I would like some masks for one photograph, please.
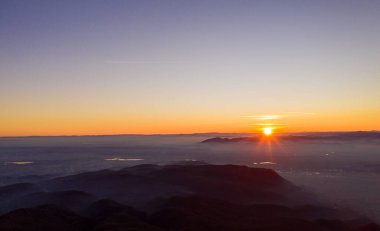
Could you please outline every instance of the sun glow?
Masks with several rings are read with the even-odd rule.
[[[272,135],[273,131],[273,128],[269,127],[265,127],[264,129],[263,127],[263,134],[267,136],[268,136]]]

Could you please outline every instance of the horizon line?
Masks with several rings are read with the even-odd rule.
[[[49,137],[86,137],[107,136],[160,136],[189,135],[193,135],[220,134],[256,134],[261,132],[195,132],[193,133],[141,133],[109,134],[91,134],[73,135],[75,134],[69,135],[26,135],[4,136],[0,136],[0,138],[27,138],[42,137],[40,138]],[[303,133],[324,133],[345,132],[380,132],[380,130],[373,129],[375,130],[348,130],[326,131],[311,131],[289,132],[284,132],[281,134]]]

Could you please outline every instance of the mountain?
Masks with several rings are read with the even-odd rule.
[[[279,135],[275,136],[277,140],[284,141],[291,141],[295,142],[300,141],[351,141],[360,140],[375,141],[380,142],[380,132],[376,131],[358,131],[356,132],[333,132],[313,133],[295,134],[291,134]],[[254,135],[256,136],[245,137],[225,138],[221,137],[217,137],[204,140],[200,143],[225,143],[248,142],[259,142],[267,137],[260,135]]]
[[[344,231],[379,230],[379,226],[368,220],[348,212],[322,206],[314,197],[280,176],[274,170],[234,165],[211,165],[199,163],[195,165],[140,165],[115,171],[107,170],[85,173],[46,180],[33,184],[22,184],[0,187],[1,202],[0,230],[18,230],[22,231],[41,230],[76,230],[80,231],[101,230],[115,231],[120,230],[256,230],[268,231],[277,230],[340,230]]]

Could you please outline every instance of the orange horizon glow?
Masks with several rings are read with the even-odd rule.
[[[33,129],[33,127],[28,129],[6,130],[0,134],[0,137],[15,136],[65,136],[98,135],[106,135],[129,134],[144,135],[167,134],[182,134],[205,133],[257,133],[262,132],[255,129],[251,129],[247,124],[247,127],[239,129],[227,128],[217,130],[215,127],[200,127],[196,128],[196,126],[189,128],[189,126],[168,127],[164,128],[163,127],[154,129],[152,127],[143,129],[144,128],[121,126],[123,127],[112,126],[105,128],[92,129],[88,127],[69,127],[59,128],[53,127],[50,129],[42,127],[44,128]],[[323,129],[293,129],[287,128],[282,130],[281,133],[304,132],[316,132],[361,131],[365,131],[380,130],[369,128],[365,129],[353,127],[344,129],[345,128],[333,127],[331,129],[327,128]]]
[[[14,113],[0,115],[0,136],[60,136],[83,135],[103,135],[126,134],[183,134],[216,132],[223,133],[255,133],[262,132],[262,127],[272,127],[277,133],[300,132],[356,131],[361,131],[380,130],[380,112],[363,110],[361,113],[356,111],[350,112],[345,111],[339,112],[321,112],[311,116],[284,117],[273,119],[260,125],[256,118],[249,118],[220,112],[199,114],[180,114],[173,112],[169,112],[152,115],[148,113],[142,113],[134,116],[123,113],[118,113],[94,111],[84,112],[80,114],[72,112],[67,112],[63,111],[55,114],[44,112]]]

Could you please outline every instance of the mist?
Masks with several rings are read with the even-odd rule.
[[[213,164],[233,164],[274,169],[285,178],[313,193],[322,201],[330,206],[352,210],[370,218],[380,221],[380,186],[378,182],[380,171],[380,142],[371,140],[349,141],[314,141],[310,142],[302,141],[292,142],[292,141],[264,143],[205,144],[200,142],[206,139],[214,137],[216,134],[195,134],[191,135],[165,135],[143,136],[138,135],[118,136],[57,137],[0,138],[0,185],[5,185],[23,182],[31,182],[79,173],[104,169],[120,169],[125,167],[143,164],[157,164],[162,165],[176,163],[189,163],[197,161]],[[243,134],[217,134],[226,137],[238,137]]]

